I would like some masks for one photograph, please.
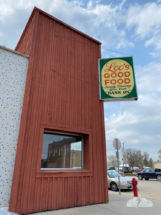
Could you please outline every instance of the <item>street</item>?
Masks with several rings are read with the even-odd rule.
[[[140,179],[139,181],[137,177],[135,177],[127,176],[130,178],[136,178],[138,180],[138,195],[142,197],[148,198],[146,197],[152,198],[156,198],[161,199],[161,181],[157,181],[156,179],[150,179],[146,181],[145,179],[141,180]],[[131,190],[121,190],[121,194],[124,195],[128,195],[133,196],[133,191]],[[110,190],[109,189],[109,194],[112,193],[117,193],[119,192],[114,192]]]

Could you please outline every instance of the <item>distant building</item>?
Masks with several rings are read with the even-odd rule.
[[[70,168],[70,154],[71,146],[70,141],[75,142],[75,138],[70,138],[68,139],[64,139],[63,141],[59,141],[55,142],[55,141],[52,143],[48,145],[48,151],[47,164],[47,168]],[[71,140],[72,139],[74,140]]]
[[[159,161],[153,161],[154,168],[161,168],[161,161],[157,160]]]
[[[82,153],[81,151],[75,150],[71,150],[70,157],[70,167],[73,168],[80,168],[82,165],[81,161]]]
[[[81,151],[71,149],[71,143],[72,143],[76,142],[76,138],[68,138],[70,139],[65,139],[62,141],[60,141],[54,142],[48,145],[48,156],[45,164],[45,159],[44,162],[44,166],[41,167],[44,168],[42,167],[50,168],[68,168],[79,167],[79,169],[82,165],[81,164]]]

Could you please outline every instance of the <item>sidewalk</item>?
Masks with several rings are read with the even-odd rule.
[[[139,215],[145,215],[160,214],[161,208],[161,200],[159,199],[151,198],[147,198],[147,200],[150,200],[153,204],[153,206],[151,207],[139,208],[141,207],[136,208],[132,207],[127,207],[126,205],[128,200],[132,199],[133,197],[134,196],[124,195],[118,195],[118,191],[116,194],[115,191],[112,195],[110,192],[109,196],[110,200],[109,203],[105,204],[99,204],[87,206],[77,207],[66,209],[57,210],[53,211],[42,212],[33,214],[31,215],[69,215],[73,214],[92,215]]]

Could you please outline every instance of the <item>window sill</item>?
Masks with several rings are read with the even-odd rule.
[[[91,176],[94,174],[90,172],[90,171],[82,169],[76,169],[72,170],[74,169],[70,170],[71,169],[64,170],[66,169],[60,170],[61,169],[57,170],[39,170],[41,171],[36,174],[36,178],[49,177],[71,177],[86,176]]]

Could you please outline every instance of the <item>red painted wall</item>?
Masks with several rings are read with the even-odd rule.
[[[17,51],[30,55],[25,94],[20,129],[16,159],[12,187],[9,210],[21,214],[85,205],[108,202],[106,156],[104,122],[103,102],[99,100],[99,91],[98,60],[101,56],[101,44],[97,41],[57,20],[39,9],[35,8],[34,9],[16,48]],[[80,134],[84,136],[84,170],[48,171],[41,171],[41,160],[44,129],[72,133]]]

